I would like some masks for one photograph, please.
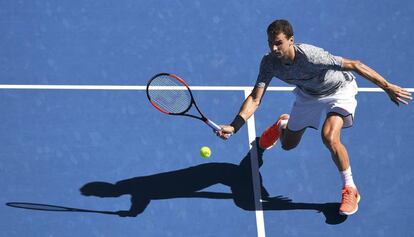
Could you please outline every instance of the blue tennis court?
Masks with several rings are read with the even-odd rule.
[[[261,58],[268,50],[265,28],[274,19],[285,18],[290,20],[295,30],[295,40],[320,46],[337,55],[361,60],[379,72],[388,80],[411,90],[414,86],[410,78],[414,50],[409,46],[413,38],[414,4],[410,1],[356,1],[278,2],[265,0],[252,2],[223,1],[1,1],[0,6],[0,174],[0,227],[2,236],[280,236],[410,236],[413,231],[411,221],[414,217],[412,158],[414,151],[414,113],[411,105],[397,107],[371,83],[359,76],[357,81],[360,88],[354,128],[343,130],[342,141],[347,147],[351,159],[353,174],[362,197],[358,212],[347,218],[337,215],[341,180],[328,151],[321,142],[320,131],[308,129],[297,149],[285,151],[278,145],[261,155],[256,152],[253,140],[281,114],[290,112],[294,97],[287,85],[275,79],[253,119],[227,142],[217,138],[208,127],[196,120],[163,115],[150,105],[145,94],[145,84],[155,73],[168,72],[179,74],[193,87],[197,103],[205,114],[217,123],[230,123],[256,79]],[[91,182],[130,182],[128,191],[135,194],[142,212],[136,217],[119,217],[116,212],[130,209],[131,203],[129,194],[110,199],[82,195],[80,188]],[[10,201],[62,206],[97,212],[30,210],[6,206]],[[259,177],[271,199],[260,202],[253,197],[263,195],[263,190],[255,186]],[[209,159],[199,156],[201,146],[209,146],[213,154]]]

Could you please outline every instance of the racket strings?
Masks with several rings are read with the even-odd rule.
[[[154,103],[162,109],[170,113],[180,113],[184,112],[188,109],[192,102],[192,98],[190,93],[186,86],[176,79],[169,76],[164,75],[155,78],[152,80],[148,88],[149,97]]]

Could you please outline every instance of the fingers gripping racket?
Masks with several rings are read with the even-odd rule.
[[[202,121],[212,128],[214,132],[218,133],[221,129],[217,124],[207,118],[201,111],[198,107],[195,101],[190,88],[188,84],[182,79],[176,75],[167,73],[161,73],[152,77],[148,82],[146,90],[147,96],[150,102],[155,108],[164,113],[170,115],[180,115],[198,119]],[[194,105],[200,116],[193,115],[188,113],[190,108]]]

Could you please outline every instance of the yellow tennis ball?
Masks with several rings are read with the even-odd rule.
[[[200,155],[205,158],[207,158],[211,156],[211,149],[209,147],[205,146],[203,146],[200,150]]]

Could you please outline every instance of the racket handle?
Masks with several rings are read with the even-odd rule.
[[[207,119],[205,122],[205,123],[213,129],[213,132],[217,133],[222,130],[220,126],[219,126],[215,123]],[[226,134],[225,137],[226,135],[226,139],[231,138],[229,137],[233,134]]]
[[[207,125],[211,127],[214,131],[214,132],[218,132],[221,131],[221,127],[219,126],[215,123],[207,119],[205,122]]]

